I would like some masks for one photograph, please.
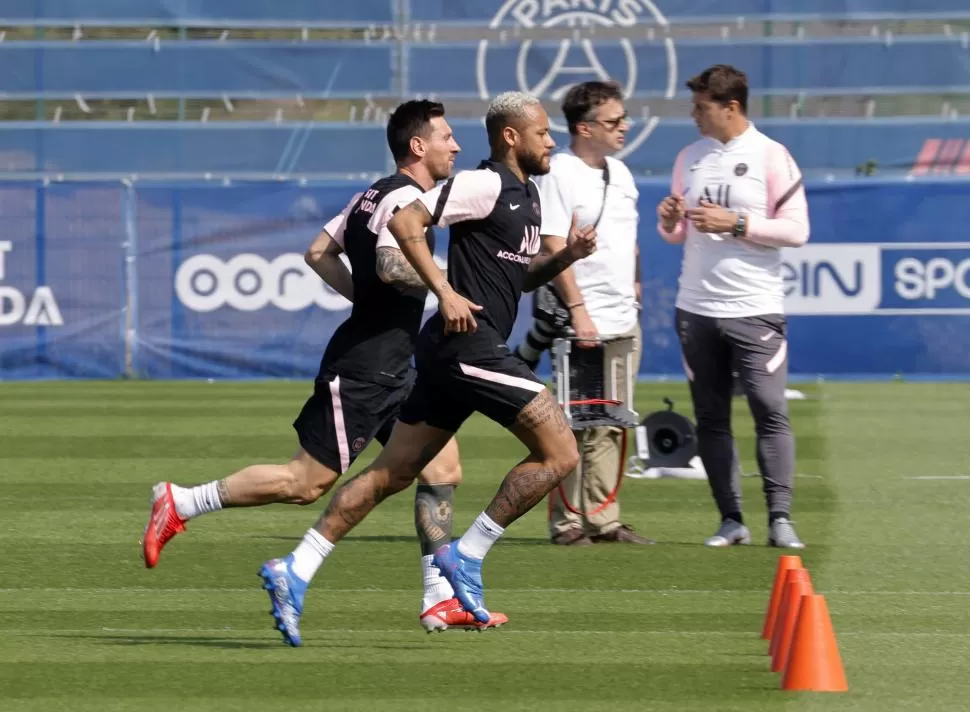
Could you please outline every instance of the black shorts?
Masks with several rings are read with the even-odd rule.
[[[444,335],[433,330],[424,331],[416,354],[417,378],[411,393],[401,410],[400,420],[411,425],[420,422],[451,432],[457,432],[463,422],[474,412],[479,412],[504,427],[512,425],[518,415],[545,387],[525,362],[511,351],[499,333],[479,320],[478,332],[467,334]]]
[[[375,439],[385,446],[401,408],[412,388],[414,377],[413,371],[397,385],[387,385],[329,374],[322,375],[315,381],[314,392],[307,401],[293,425],[297,432],[300,444],[315,460],[341,474],[347,471],[360,453]]]

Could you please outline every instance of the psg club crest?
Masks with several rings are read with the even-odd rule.
[[[744,163],[740,163],[735,166],[734,170],[734,174],[739,177],[740,177],[746,174],[748,170],[748,166]]]
[[[627,98],[638,92],[656,92],[669,99],[676,95],[678,83],[678,64],[673,38],[639,39],[636,45],[627,37],[609,39],[596,36],[595,28],[631,28],[631,32],[639,24],[666,28],[668,22],[655,1],[642,0],[564,0],[539,2],[535,0],[505,0],[489,24],[491,28],[558,29],[557,38],[515,41],[498,43],[480,40],[477,54],[476,71],[479,96],[485,101],[502,91],[517,90],[558,103],[572,85],[585,81],[614,79],[620,83]],[[660,120],[644,107],[627,137],[625,147],[615,155],[621,159],[637,150],[655,129]],[[568,130],[562,120],[549,120],[553,132],[564,133]]]
[[[354,440],[352,444],[352,448],[354,452],[360,452],[363,448],[366,442],[365,438],[359,437]]]

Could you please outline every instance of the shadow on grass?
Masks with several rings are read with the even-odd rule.
[[[365,535],[361,536],[349,536],[342,540],[345,542],[401,543],[414,544],[417,540],[416,535]],[[503,545],[524,546],[551,545],[548,539],[533,537],[504,537],[500,540]],[[278,535],[255,534],[248,537],[252,539],[276,540],[281,541],[299,542],[301,537]]]
[[[255,650],[288,648],[278,637],[274,640],[272,630],[267,630],[267,638],[246,637],[200,636],[149,634],[126,634],[113,633],[77,635],[52,634],[45,637],[58,638],[82,639],[96,641],[104,645],[124,647],[145,646],[178,646],[225,649],[248,649]],[[421,644],[405,642],[397,643],[377,643],[371,642],[356,644],[328,641],[321,641],[319,645],[324,645],[328,648],[338,648],[350,650],[370,650],[377,649],[397,651],[402,650],[423,650],[427,647]]]
[[[642,549],[647,551],[658,547],[662,548],[671,547],[683,547],[691,549],[704,549],[703,539],[671,540],[658,539],[655,545],[641,545],[637,546],[612,543],[601,543],[592,548],[587,547],[571,547],[581,549],[595,551],[607,548],[625,548],[631,550]],[[343,542],[380,543],[398,543],[415,544],[416,536],[404,535],[366,535],[362,536],[347,536]],[[548,539],[536,537],[511,537],[503,537],[500,541],[500,546],[548,546],[557,550],[572,548],[570,547],[554,546]],[[247,538],[262,540],[285,541],[296,543],[300,542],[302,537],[284,535],[252,534]],[[769,548],[765,542],[755,542],[749,548]],[[813,541],[813,549],[821,549]]]

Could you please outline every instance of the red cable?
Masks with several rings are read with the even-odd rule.
[[[621,453],[617,483],[602,504],[589,513],[583,512],[575,508],[571,505],[566,497],[561,483],[557,486],[557,490],[565,508],[570,512],[579,516],[588,517],[598,514],[615,501],[622,484],[624,473],[624,465],[626,460],[626,456],[628,436],[626,429],[621,429]],[[553,499],[550,495],[548,498],[548,504],[549,518],[551,519],[553,508]],[[582,476],[586,476],[584,470]],[[577,405],[582,402],[576,402]]]

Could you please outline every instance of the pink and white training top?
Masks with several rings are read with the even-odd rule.
[[[680,222],[671,234],[658,225],[660,233],[668,242],[684,242],[684,255],[676,306],[688,312],[711,317],[742,317],[783,312],[784,295],[781,271],[782,259],[780,247],[801,247],[809,237],[809,218],[801,172],[785,147],[761,133],[752,124],[740,135],[726,144],[707,136],[686,147],[678,155],[673,168],[672,194],[684,196],[688,208],[697,207],[702,198],[748,217],[747,237],[735,238],[729,234],[700,233],[687,219]]]

